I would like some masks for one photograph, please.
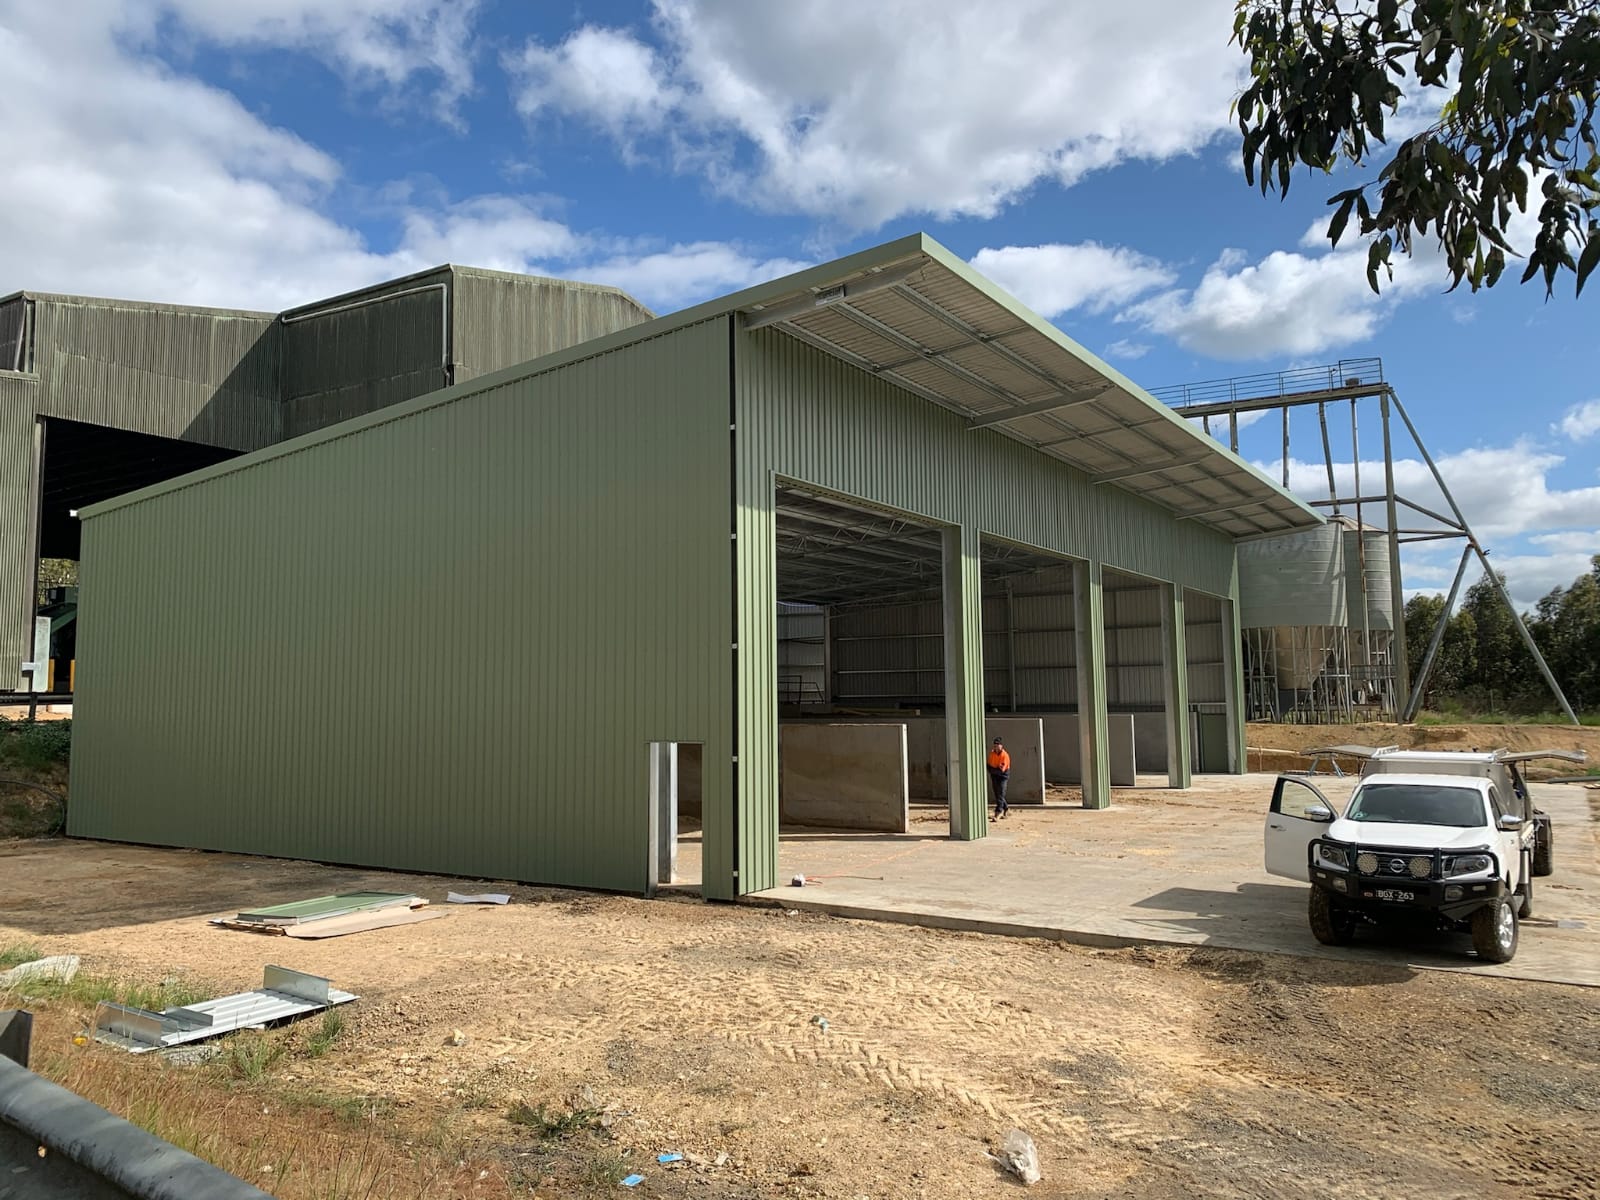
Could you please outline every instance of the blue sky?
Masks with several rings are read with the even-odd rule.
[[[26,288],[274,309],[448,260],[614,283],[663,312],[919,229],[930,232],[1132,377],[1151,387],[1377,355],[1523,605],[1574,577],[1600,545],[1600,386],[1594,375],[1598,301],[1524,286],[1450,295],[1431,255],[1404,265],[1382,300],[1366,291],[1358,245],[1330,253],[1319,233],[1336,179],[1299,177],[1285,203],[1245,187],[1227,109],[1241,78],[1228,0],[1147,0],[1137,5],[992,0],[989,5],[901,0],[668,0],[550,5],[493,0],[96,0],[50,5],[0,0],[0,212],[0,292]],[[1454,555],[1440,547],[1407,556],[1412,588],[1443,587]],[[1244,430],[1242,452],[1276,472],[1279,432],[1267,422]],[[1311,439],[1296,433],[1292,481],[1309,492],[1322,468]],[[1399,475],[1420,502],[1436,499],[1405,446]],[[1376,408],[1362,411],[1364,473],[1376,470]],[[1417,97],[1401,121],[1437,108],[1438,97]],[[1334,450],[1349,471],[1349,436]]]

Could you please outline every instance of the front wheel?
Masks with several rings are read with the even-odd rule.
[[[1318,887],[1313,887],[1310,895],[1309,906],[1309,922],[1312,933],[1321,944],[1337,946],[1349,945],[1355,938],[1355,915],[1347,909],[1335,903],[1329,893]]]
[[[1500,897],[1471,915],[1471,930],[1474,947],[1480,960],[1491,963],[1505,963],[1511,961],[1516,951],[1518,940],[1518,921],[1516,912],[1508,897]]]

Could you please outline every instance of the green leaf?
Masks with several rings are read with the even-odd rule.
[[[1586,281],[1590,275],[1600,263],[1600,235],[1591,232],[1577,263],[1576,276],[1577,276],[1576,295],[1580,296]]]
[[[1332,218],[1328,231],[1328,235],[1330,242],[1333,246],[1337,245],[1345,229],[1354,204],[1355,197],[1347,195]]]

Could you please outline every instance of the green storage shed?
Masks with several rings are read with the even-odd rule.
[[[1235,540],[1313,527],[1321,518],[923,235],[914,236],[327,427],[84,511],[71,835],[636,892],[659,882],[663,831],[652,799],[661,746],[698,746],[704,895],[727,899],[777,884],[780,603],[884,610],[923,595],[940,628],[899,635],[873,678],[932,677],[943,698],[952,837],[985,833],[984,712],[1001,642],[987,615],[998,563],[1069,578],[1070,631],[1040,629],[1029,652],[1012,629],[1012,670],[1068,671],[1049,657],[1069,650],[1085,806],[1108,803],[1107,691],[1166,713],[1170,782],[1187,786],[1197,688],[1208,687],[1228,730],[1230,768],[1243,767]],[[1205,612],[1211,650],[1198,661],[1195,614]],[[901,661],[913,635],[938,661]],[[1107,622],[1121,588],[1136,619]]]

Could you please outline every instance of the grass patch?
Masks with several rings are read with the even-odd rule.
[[[6,945],[0,948],[0,968],[8,968],[37,960],[44,956],[35,944],[19,942]]]
[[[630,1172],[628,1163],[622,1153],[612,1149],[598,1149],[582,1164],[582,1177],[586,1183],[597,1188],[616,1188]]]
[[[73,1004],[92,1008],[104,1001],[151,1011],[192,1004],[215,997],[216,991],[182,979],[172,979],[151,983],[80,974],[69,981],[49,980],[27,980],[12,989],[31,1000]]]
[[[518,1102],[507,1111],[507,1118],[511,1123],[528,1128],[542,1141],[560,1140],[575,1133],[599,1127],[599,1110],[582,1108],[563,1111],[549,1108],[543,1103],[532,1106]]]
[[[245,1031],[228,1038],[219,1063],[224,1072],[233,1079],[247,1083],[258,1083],[284,1055],[285,1049],[282,1041],[257,1032]]]
[[[72,720],[42,721],[15,720],[0,717],[0,774],[8,770],[36,773],[67,765],[70,757]]]
[[[304,1051],[306,1057],[315,1059],[324,1056],[345,1031],[346,1021],[343,1011],[335,1007],[325,1012],[316,1027],[306,1040]]]
[[[1496,710],[1473,710],[1448,707],[1442,710],[1423,710],[1417,715],[1415,723],[1422,726],[1480,724],[1503,725],[1571,725],[1564,713],[1557,711],[1530,713],[1508,712]],[[1591,727],[1600,726],[1600,711],[1591,710],[1577,713],[1580,725]]]

